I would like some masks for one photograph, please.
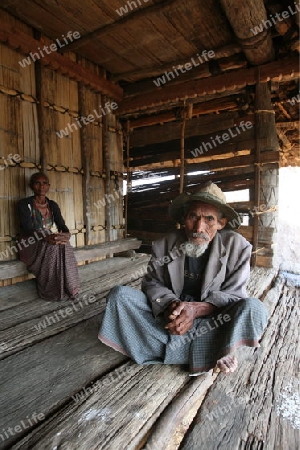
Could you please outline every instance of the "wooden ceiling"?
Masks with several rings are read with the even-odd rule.
[[[197,0],[136,0],[137,9],[134,5],[134,1],[116,0],[64,0],[60,1],[52,0],[3,0],[1,6],[23,21],[54,40],[71,30],[79,32],[82,38],[66,49],[71,49],[100,65],[116,77],[128,81],[134,81],[149,77],[156,72],[153,68],[188,58],[203,50],[220,48],[233,40],[234,35],[218,1],[214,0],[208,0],[201,2]],[[129,12],[120,16],[117,11],[126,6]],[[135,75],[129,76],[132,71]],[[141,72],[140,77],[137,72]]]
[[[100,65],[106,72],[108,80],[123,87],[123,97],[117,112],[121,120],[130,120],[132,128],[178,120],[183,105],[194,105],[191,114],[197,116],[237,110],[244,115],[252,112],[254,107],[253,98],[254,86],[258,79],[271,82],[272,97],[277,122],[296,124],[299,118],[298,101],[293,105],[290,101],[299,95],[299,65],[298,61],[299,43],[299,16],[300,6],[292,0],[202,0],[59,0],[2,0],[0,7],[35,29],[34,38],[42,41],[43,34],[54,41],[70,31],[79,32],[81,37],[60,50],[68,59],[68,52],[72,51]],[[289,152],[292,137],[292,146],[297,145],[297,132],[294,126],[280,125],[279,131],[284,149]],[[215,57],[205,60],[182,73],[180,68],[210,51],[214,51]],[[179,73],[158,88],[154,82],[158,77],[166,76],[166,72]],[[257,35],[252,30],[264,23],[268,24]],[[278,13],[281,20],[273,20]]]

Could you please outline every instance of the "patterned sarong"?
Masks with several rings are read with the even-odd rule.
[[[52,245],[43,240],[39,240],[33,244],[28,245],[27,247],[23,246],[19,251],[19,258],[26,266],[28,270],[36,276],[37,282],[37,288],[39,296],[43,299],[53,301],[61,300],[75,297],[79,290],[79,279],[77,263],[72,246],[68,243],[65,245]]]
[[[164,329],[164,323],[162,318],[154,318],[151,307],[144,293],[126,286],[117,286],[111,290],[107,299],[107,306],[98,336],[103,343],[128,356],[139,364],[189,364],[191,374],[207,371],[214,367],[219,359],[229,353],[234,349],[242,345],[253,347],[259,346],[259,340],[267,323],[268,313],[266,307],[256,298],[246,298],[222,308],[214,315],[196,319],[193,328],[184,335],[170,335],[168,331]]]

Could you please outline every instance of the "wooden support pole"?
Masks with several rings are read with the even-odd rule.
[[[185,176],[185,133],[186,121],[187,113],[186,109],[183,110],[181,128],[180,149],[180,158],[181,162],[180,171],[180,184],[179,193],[183,193],[184,188]]]
[[[107,199],[105,206],[105,213],[106,235],[106,241],[109,242],[111,241],[112,221],[111,219],[112,215],[111,207],[112,209],[111,202],[107,200],[110,198],[111,191],[110,180],[110,168],[111,170],[109,147],[109,138],[108,119],[107,114],[104,114],[102,118],[103,126],[102,130],[103,134],[103,140],[102,138],[103,146],[103,152],[104,166],[106,175],[105,182],[105,195]],[[105,104],[107,100],[106,96],[102,96],[102,104]]]
[[[127,186],[125,200],[125,237],[127,237],[128,229],[128,197],[131,190],[131,183],[130,160],[130,121],[128,120],[126,124],[126,162],[127,182]]]
[[[278,167],[269,172],[275,171],[273,175],[275,181],[272,186],[266,185],[266,178],[269,171],[263,171],[261,164],[264,153],[268,151],[279,151],[279,146],[275,121],[275,115],[272,104],[268,83],[261,83],[259,82],[256,87],[256,97],[255,126],[256,138],[255,161],[255,174],[254,197],[255,211],[261,211],[261,204],[265,204],[267,210],[272,206],[277,205],[270,205],[269,202],[278,202],[278,180],[276,180],[276,174],[278,174]],[[264,214],[254,214],[253,233],[253,248],[252,265],[257,265],[259,256],[257,253],[259,241],[263,239],[264,227],[268,226],[275,221],[275,212],[271,212]],[[272,240],[271,237],[268,243],[269,248],[267,256],[269,256],[269,266],[272,266],[273,251],[271,250]],[[275,223],[274,230],[277,227]]]
[[[47,160],[46,141],[47,137],[46,130],[47,129],[46,124],[46,108],[44,107],[45,99],[45,90],[43,84],[43,66],[37,61],[35,65],[36,88],[38,101],[37,105],[38,127],[39,137],[40,157],[41,171],[46,173],[47,165]]]
[[[91,245],[91,225],[90,188],[90,150],[87,144],[87,131],[86,126],[82,126],[84,127],[80,127],[80,136],[81,150],[83,173],[82,185],[83,199],[83,212],[85,225],[86,229],[85,238],[85,245]],[[87,113],[85,105],[85,96],[86,88],[81,82],[79,85],[79,96],[78,94],[79,102],[79,110],[81,115],[85,116]]]

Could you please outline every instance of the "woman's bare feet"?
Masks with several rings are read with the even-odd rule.
[[[236,357],[230,355],[226,355],[217,361],[217,363],[216,368],[220,370],[219,371],[226,373],[234,372],[237,368],[238,364]]]

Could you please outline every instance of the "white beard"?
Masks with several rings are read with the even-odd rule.
[[[184,246],[183,247],[183,253],[190,257],[194,257],[198,258],[199,257],[205,252],[209,245],[209,242],[208,242],[201,244],[195,244],[191,242],[185,242]]]

